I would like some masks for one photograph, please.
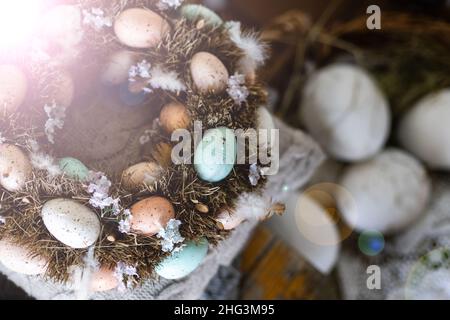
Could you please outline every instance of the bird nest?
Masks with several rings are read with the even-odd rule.
[[[131,190],[124,182],[123,172],[114,172],[107,176],[101,173],[108,168],[96,168],[85,162],[90,171],[88,179],[81,179],[65,172],[56,159],[64,157],[57,148],[59,136],[64,132],[64,120],[70,116],[70,105],[58,111],[58,103],[68,96],[60,97],[60,82],[54,81],[63,73],[64,63],[59,63],[54,59],[62,59],[62,48],[49,47],[51,57],[39,56],[33,47],[11,63],[20,63],[30,82],[26,99],[15,112],[4,110],[0,120],[0,143],[17,147],[28,157],[33,171],[21,188],[13,190],[0,186],[0,215],[4,223],[0,225],[0,237],[30,252],[30,257],[43,259],[46,263],[45,276],[57,282],[73,282],[73,269],[89,267],[89,257],[93,258],[97,265],[112,270],[120,263],[135,268],[135,272],[122,280],[135,285],[155,275],[155,267],[173,250],[162,250],[162,238],[156,235],[149,236],[126,228],[131,206],[141,200],[154,196],[165,197],[173,206],[176,220],[180,222],[179,233],[185,242],[205,239],[214,246],[230,234],[216,219],[224,209],[232,213],[239,195],[246,193],[259,193],[265,186],[264,176],[255,183],[249,179],[251,164],[235,164],[230,174],[223,180],[213,183],[201,179],[193,165],[185,163],[175,164],[170,161],[170,151],[175,143],[171,141],[171,136],[156,119],[153,127],[142,138],[147,146],[140,156],[140,161],[157,163],[162,169],[154,182],[141,184],[138,189]],[[84,16],[81,24],[83,37],[76,47],[76,59],[70,54],[72,76],[89,89],[76,90],[76,99],[87,100],[104,86],[98,78],[106,62],[105,57],[118,50],[127,50],[139,57],[129,77],[136,77],[128,85],[141,85],[139,94],[145,98],[138,105],[159,109],[170,102],[178,102],[186,107],[190,121],[185,129],[194,134],[194,121],[201,121],[204,130],[222,127],[247,130],[257,128],[257,108],[266,103],[266,95],[254,72],[247,73],[242,81],[238,83],[238,94],[244,92],[244,99],[240,100],[228,90],[214,91],[200,91],[190,72],[190,63],[197,52],[207,52],[217,57],[232,75],[256,70],[265,57],[265,45],[258,42],[256,33],[242,32],[238,24],[210,23],[207,16],[183,17],[177,7],[178,1],[94,1],[78,0],[69,3],[78,7]],[[100,221],[101,230],[95,244],[84,248],[73,248],[56,239],[44,223],[42,215],[43,206],[50,201],[59,198],[70,199],[92,210]],[[144,49],[125,46],[114,34],[114,20],[125,10],[136,7],[151,10],[161,16],[170,26],[170,30],[157,45]],[[159,83],[149,84],[145,68],[159,68],[162,75]],[[100,180],[106,184],[107,194],[95,201],[95,189]],[[108,120],[105,114],[105,122],[97,125],[108,126]]]

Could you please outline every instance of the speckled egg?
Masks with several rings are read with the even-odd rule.
[[[169,134],[178,129],[185,129],[189,127],[191,120],[189,113],[185,105],[176,102],[172,102],[164,106],[161,111],[160,116],[160,120],[161,124],[165,131]]]
[[[222,93],[226,88],[228,83],[229,75],[226,66],[214,55],[207,52],[199,52],[194,55],[191,62],[190,68],[193,81],[197,89],[202,93]]]
[[[88,208],[73,200],[60,198],[58,199],[50,200],[43,206],[41,214],[45,225],[49,232],[58,240],[69,247],[77,249],[86,248],[94,244],[97,240],[100,234],[100,222],[96,214]]]
[[[68,157],[60,159],[59,164],[60,169],[69,177],[73,179],[76,179],[81,181],[85,181],[88,177],[89,173],[89,169],[79,160],[74,158]]]
[[[15,112],[25,99],[27,91],[27,80],[26,76],[20,69],[13,65],[0,65],[0,112],[2,113],[6,111],[9,113]]]
[[[4,266],[13,271],[19,273],[27,275],[37,275],[45,273],[46,269],[47,262],[45,259],[37,257],[33,257],[31,252],[24,248],[13,243],[4,237],[0,242],[0,261]]]
[[[132,166],[123,171],[122,178],[122,182],[126,189],[132,191],[138,190],[145,185],[150,185],[154,184],[161,174],[162,170],[160,166],[153,162],[143,162]]]
[[[157,196],[153,196],[138,202],[131,207],[132,218],[131,223],[131,228],[134,232],[148,236],[156,235],[161,229],[166,227],[167,224],[170,220],[175,218],[175,211],[173,205],[165,198]]]
[[[117,278],[114,273],[114,270],[106,267],[102,267],[92,275],[91,281],[91,285],[90,287],[92,292],[103,292],[107,291],[112,290],[118,287],[119,283],[119,282]]]
[[[207,24],[215,26],[219,26],[223,24],[223,20],[214,12],[210,9],[202,5],[194,4],[187,4],[182,6],[181,11],[182,16],[188,20],[192,20],[193,21],[203,19]]]
[[[0,144],[0,185],[9,191],[14,192],[18,191],[25,187],[26,182],[31,179],[32,173],[32,167],[30,161],[23,151],[16,146],[8,144]]]
[[[157,46],[163,38],[170,30],[170,25],[160,16],[151,10],[140,8],[132,8],[124,11],[118,16],[114,24],[114,31],[120,42],[130,47],[137,48],[151,48]]]
[[[113,85],[117,85],[128,81],[129,75],[129,71],[131,66],[135,64],[137,59],[136,54],[130,51],[125,50],[121,50],[112,54],[109,58],[101,74],[101,79],[103,83]]]
[[[246,218],[241,215],[237,214],[233,214],[228,210],[223,210],[216,219],[220,228],[224,230],[232,230],[239,226],[245,219]]]
[[[202,262],[206,256],[208,251],[208,241],[205,239],[201,239],[198,243],[194,242],[190,242],[185,245],[180,251],[173,253],[168,257],[163,260],[155,269],[158,275],[166,279],[179,279],[184,277],[188,275],[196,269]]]
[[[207,131],[195,151],[194,158],[194,165],[198,175],[203,180],[209,182],[219,182],[226,178],[232,171],[236,161],[237,149],[236,137],[233,131],[224,127],[212,129]]]
[[[348,225],[359,231],[374,230],[387,234],[397,232],[408,226],[424,214],[430,196],[431,188],[430,180],[426,171],[422,164],[409,154],[398,149],[387,149],[372,159],[349,167],[343,175],[339,184],[350,193],[351,197],[346,196],[341,191],[337,195],[338,205],[341,212]]]

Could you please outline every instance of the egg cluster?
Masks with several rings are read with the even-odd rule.
[[[46,123],[31,117],[33,129],[23,128],[28,139],[18,141],[18,135],[1,136],[7,130],[0,125],[0,215],[5,215],[5,224],[0,226],[0,262],[12,270],[30,275],[44,274],[59,281],[73,281],[72,268],[93,269],[89,288],[93,291],[105,291],[119,287],[125,282],[138,282],[156,273],[167,279],[183,278],[197,268],[206,256],[210,242],[215,243],[245,219],[233,216],[233,205],[240,192],[251,192],[263,187],[265,181],[250,183],[248,174],[250,165],[236,165],[237,143],[233,129],[249,129],[258,127],[258,110],[265,100],[265,96],[258,86],[255,76],[256,69],[262,62],[261,51],[253,59],[244,46],[247,40],[259,51],[257,37],[241,33],[239,25],[226,23],[212,11],[200,5],[184,5],[179,8],[162,8],[149,1],[147,6],[117,6],[115,1],[107,1],[104,8],[86,8],[86,1],[80,1],[80,5],[59,5],[50,10],[43,29],[58,48],[58,72],[47,77],[37,85],[30,85],[30,76],[14,65],[0,65],[0,115],[5,119],[12,114],[27,115],[28,101],[36,108],[37,101],[46,101],[40,113],[46,116]],[[143,155],[141,161],[116,174],[111,180],[76,158],[62,156],[53,149],[67,117],[66,108],[74,108],[73,103],[92,77],[108,88],[117,88],[123,104],[128,106],[160,104],[155,130],[141,139],[143,144],[151,144],[151,152]],[[175,165],[171,160],[172,146],[170,137],[175,130],[182,129],[192,132],[195,120],[204,122],[205,133],[193,153],[194,165]],[[102,38],[111,39],[105,47],[109,50],[98,65],[95,76],[83,75],[81,83],[63,67],[88,56],[86,47],[79,46],[86,39]],[[98,266],[94,268],[85,262],[92,249]],[[31,71],[50,67],[47,63],[28,70],[33,80],[38,76]],[[103,44],[96,43],[94,49],[101,52]],[[51,87],[51,95],[43,89]],[[162,250],[162,242],[168,245]]]

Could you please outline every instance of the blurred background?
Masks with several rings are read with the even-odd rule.
[[[197,0],[229,19],[242,21],[246,25],[262,31],[262,37],[271,46],[271,56],[261,76],[267,85],[270,99],[270,111],[287,123],[308,133],[321,145],[328,157],[307,186],[301,190],[279,190],[288,197],[286,214],[263,223],[256,230],[244,251],[231,267],[223,267],[203,296],[207,299],[450,299],[450,126],[450,2],[443,0],[336,1],[316,0]],[[27,298],[24,292],[0,276],[0,298]]]

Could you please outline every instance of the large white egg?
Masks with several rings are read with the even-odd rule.
[[[398,132],[398,137],[401,144],[409,151],[421,159],[431,168],[435,169],[450,170],[450,128],[449,124],[450,118],[450,89],[446,89],[441,91],[427,96],[417,103],[401,120]]]
[[[32,173],[32,169],[31,162],[22,150],[16,146],[8,144],[0,144],[0,185],[4,188],[9,191],[14,192],[18,191],[24,188],[27,181],[31,179]]]
[[[73,200],[60,198],[49,201],[42,207],[42,217],[45,225],[50,233],[58,240],[64,244],[72,248],[86,248],[94,244],[97,240],[100,234],[100,222],[96,214],[88,208],[81,204]]]
[[[369,161],[351,166],[344,172],[339,184],[350,193],[352,202],[348,197],[344,198],[338,193],[337,200],[340,211],[349,226],[359,231],[378,231],[382,233],[392,233],[405,228],[421,216],[429,200],[431,185],[426,171],[420,162],[405,152],[394,149],[388,149]]]
[[[26,76],[17,66],[11,65],[5,64],[7,65],[0,65],[0,113],[6,112],[11,113],[15,112],[20,105],[24,102],[26,96],[27,90],[27,80]]]
[[[4,266],[13,271],[19,273],[27,275],[36,275],[45,273],[47,263],[45,259],[32,255],[30,251],[24,248],[13,243],[4,237],[0,242],[0,261]]]
[[[124,11],[117,17],[114,26],[115,33],[120,42],[130,47],[137,48],[149,48],[156,47],[161,42],[163,38],[170,30],[170,26],[164,18],[150,10],[142,8],[132,8]]]
[[[71,49],[78,45],[82,39],[83,35],[82,26],[82,16],[80,8],[75,5],[57,5],[50,10],[42,19],[43,23],[43,35],[47,41],[49,40],[57,44],[66,50]]]
[[[129,71],[131,67],[135,64],[137,59],[136,54],[130,51],[125,50],[121,50],[112,54],[109,58],[101,74],[102,82],[108,84],[113,85],[117,85],[128,81],[129,77]]]
[[[206,52],[198,52],[193,56],[190,67],[192,78],[195,85],[198,90],[203,93],[219,93],[225,90],[228,83],[229,74],[224,64],[213,54]]]
[[[381,150],[385,143],[389,134],[391,117],[387,101],[370,76],[361,68],[347,64],[333,64],[318,71],[309,78],[304,89],[300,115],[303,123],[314,138],[334,157],[340,160],[351,161],[357,161],[364,160],[374,155]]]

